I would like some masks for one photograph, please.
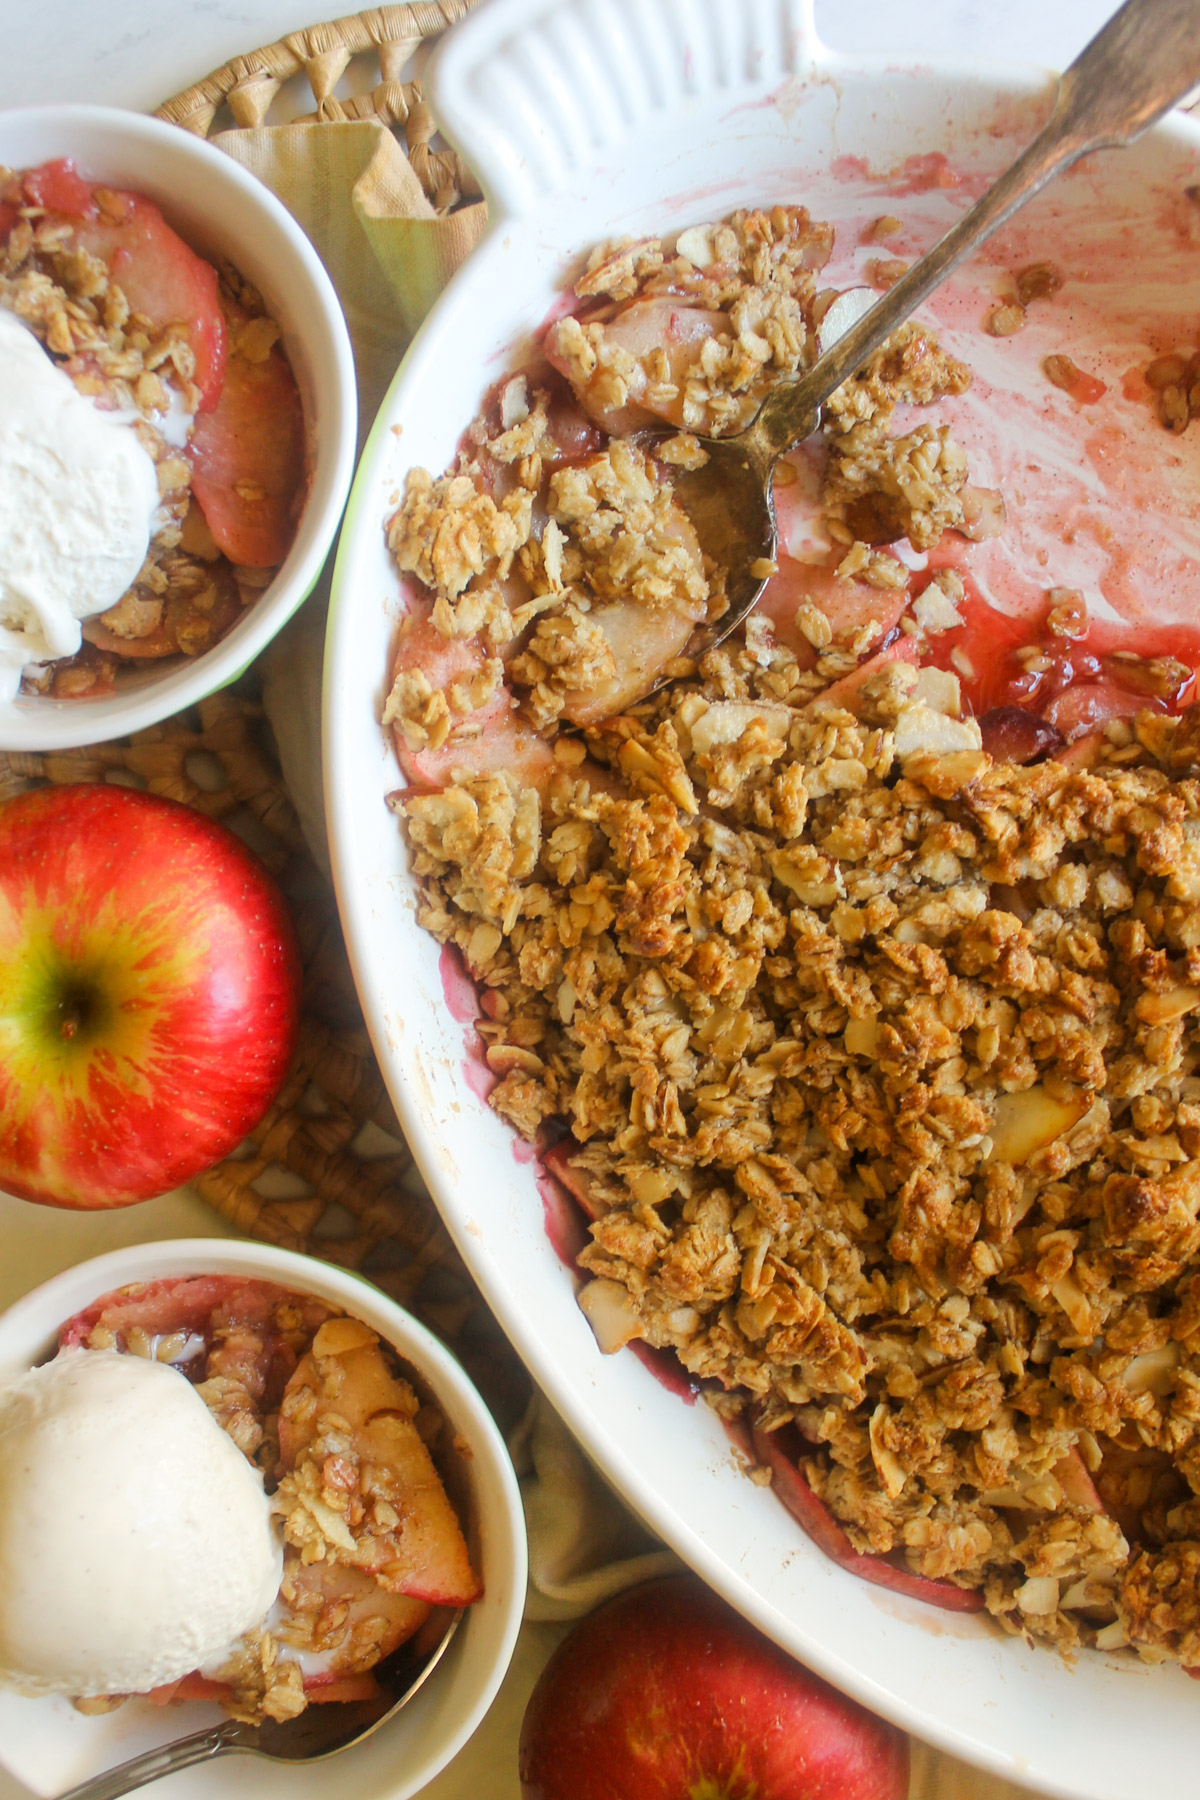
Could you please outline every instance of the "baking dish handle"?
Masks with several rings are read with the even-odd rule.
[[[822,55],[814,27],[813,0],[487,0],[447,33],[430,64],[426,85],[440,128],[478,175],[494,222],[531,213],[546,195],[569,185],[577,174],[600,165],[644,126],[673,113],[686,116],[705,96],[719,92],[733,107],[809,76]]]

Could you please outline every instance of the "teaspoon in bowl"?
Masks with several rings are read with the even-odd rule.
[[[1060,78],[1054,112],[1039,134],[978,202],[881,297],[859,287],[840,295],[821,324],[819,359],[804,375],[780,384],[768,395],[750,426],[726,438],[700,438],[708,461],[693,471],[672,470],[673,493],[694,525],[702,548],[727,574],[727,607],[719,617],[697,628],[685,652],[696,657],[725,638],[753,610],[774,567],[777,533],[771,477],[778,458],[818,430],[822,405],[909,316],[981,244],[1052,179],[1091,151],[1130,144],[1200,83],[1200,7],[1195,0],[1127,0]]]
[[[293,1720],[255,1725],[230,1719],[129,1760],[72,1788],[59,1800],[113,1800],[155,1780],[228,1753],[254,1754],[276,1762],[309,1763],[326,1759],[366,1739],[395,1716],[423,1686],[446,1651],[464,1614],[461,1608],[453,1614],[439,1642],[413,1675],[412,1658],[404,1658],[404,1646],[374,1671],[388,1683],[379,1700],[311,1704]]]

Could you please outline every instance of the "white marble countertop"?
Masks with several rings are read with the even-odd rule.
[[[130,0],[111,10],[90,0],[26,0],[7,9],[4,56],[0,61],[0,106],[26,105],[55,100],[92,102],[148,110],[224,62],[343,9],[303,0]],[[931,57],[984,56],[1059,68],[1067,64],[1114,8],[1113,0],[964,0],[816,0],[817,22],[824,40],[840,49],[901,51]]]

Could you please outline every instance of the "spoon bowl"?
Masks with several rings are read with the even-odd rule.
[[[309,1763],[324,1760],[366,1740],[391,1719],[416,1695],[446,1652],[462,1618],[464,1609],[455,1610],[433,1650],[416,1659],[406,1644],[373,1671],[384,1687],[380,1698],[366,1701],[311,1704],[294,1719],[282,1721],[264,1720],[259,1726],[232,1718],[140,1755],[86,1780],[61,1796],[59,1800],[112,1800],[180,1770],[231,1753],[251,1754],[274,1762]]]

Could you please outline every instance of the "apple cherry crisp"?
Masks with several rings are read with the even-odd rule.
[[[284,1541],[283,1579],[276,1604],[260,1629],[247,1633],[222,1667],[199,1671],[148,1696],[157,1703],[186,1699],[216,1699],[231,1716],[253,1723],[293,1718],[312,1702],[372,1700],[381,1692],[373,1670],[403,1644],[432,1649],[443,1633],[449,1610],[476,1600],[482,1589],[437,1465],[452,1466],[456,1452],[439,1409],[421,1401],[394,1354],[369,1327],[322,1300],[255,1280],[215,1276],[162,1280],[127,1288],[102,1298],[63,1327],[61,1347],[116,1351],[170,1363],[184,1373],[238,1448],[262,1473]],[[120,1698],[75,1702],[84,1711],[106,1710]]]
[[[816,282],[831,236],[796,207],[596,251],[538,367],[501,383],[442,478],[414,470],[387,535],[410,589],[386,713],[410,786],[396,796],[420,885],[419,923],[457,951],[480,988],[492,1107],[540,1150],[590,1218],[580,1302],[605,1350],[636,1340],[672,1351],[720,1413],[752,1425],[762,1469],[824,1545],[876,1580],[989,1611],[1005,1628],[1062,1648],[1132,1646],[1143,1658],[1200,1665],[1200,730],[1188,668],[1091,648],[1082,596],[1056,587],[1012,662],[1015,702],[976,715],[962,628],[975,599],[955,545],[1007,528],[1003,499],[969,481],[968,458],[930,407],[971,380],[921,326],[903,328],[831,401],[818,452],[827,559],[779,573],[746,626],[699,658],[687,655],[692,621],[720,610],[722,581],[672,499],[672,468],[705,454],[696,436],[744,424],[768,385],[811,363],[830,294]],[[627,646],[643,621],[664,683],[649,694]],[[673,431],[653,451],[631,437],[650,423]],[[1056,281],[1029,284],[1050,305]]]

